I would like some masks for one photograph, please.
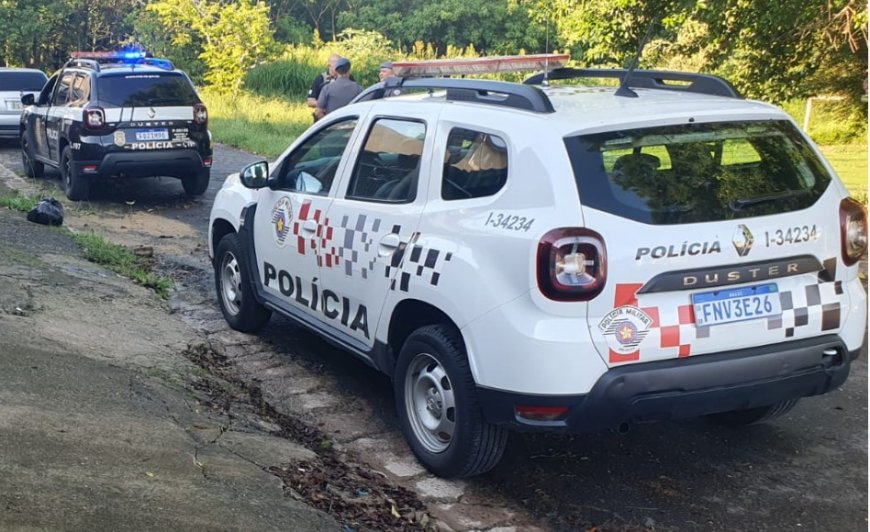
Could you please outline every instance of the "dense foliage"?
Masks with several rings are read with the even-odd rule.
[[[650,28],[652,37],[641,59],[641,66],[712,72],[727,76],[745,95],[776,101],[819,94],[841,94],[856,102],[864,95],[867,72],[867,0],[783,0],[776,2],[749,0],[437,0],[0,0],[0,62],[10,66],[36,66],[49,71],[61,65],[72,49],[109,49],[123,43],[140,42],[159,55],[167,56],[197,79],[223,91],[238,91],[248,71],[248,82],[271,88],[265,92],[300,91],[309,75],[320,70],[329,51],[336,50],[351,56],[361,81],[372,81],[376,65],[385,58],[531,53],[568,49],[579,66],[626,66],[636,53],[640,39]],[[254,67],[279,60],[275,65]]]

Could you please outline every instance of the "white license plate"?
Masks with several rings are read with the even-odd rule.
[[[20,101],[12,100],[7,100],[6,103],[6,108],[9,110],[18,110],[22,109],[22,104]]]
[[[775,283],[770,283],[740,288],[733,288],[693,294],[692,301],[694,309],[695,321],[697,326],[708,326],[740,321],[778,316],[782,313],[778,288]]]
[[[169,138],[168,130],[164,129],[150,129],[146,130],[138,130],[134,133],[137,141],[165,140],[168,140]]]

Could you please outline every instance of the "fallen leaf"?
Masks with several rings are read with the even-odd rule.
[[[150,478],[154,478],[155,476],[154,472],[146,471],[146,476],[148,476]]]
[[[395,505],[394,504],[391,508],[391,513],[394,517],[399,518],[401,518],[401,516],[397,509]]]

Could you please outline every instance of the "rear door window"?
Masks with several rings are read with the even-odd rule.
[[[694,124],[638,129],[565,138],[582,203],[590,207],[648,224],[673,224],[724,220],[794,211],[811,206],[822,194],[832,178],[797,130],[788,121]]]
[[[186,77],[178,73],[157,74],[149,73],[134,73],[119,75],[103,75],[98,80],[98,94],[101,103],[106,106],[130,107],[155,106],[192,106],[200,101],[194,89]]]
[[[492,196],[502,189],[507,180],[508,166],[507,146],[504,140],[499,136],[463,128],[454,128],[448,136],[444,166],[441,193],[443,200],[458,200]]]

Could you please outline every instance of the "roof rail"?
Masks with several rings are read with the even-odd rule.
[[[706,94],[734,98],[742,98],[738,91],[725,79],[712,75],[673,71],[649,70],[634,70],[628,82],[629,87],[655,89]],[[546,80],[551,80],[586,78],[609,78],[622,80],[627,73],[627,69],[593,69],[560,68],[550,71],[546,76]],[[526,79],[523,83],[527,85],[538,85],[543,83],[545,77],[544,73],[538,73]],[[673,81],[689,83],[686,85],[667,83]]]
[[[446,90],[446,99],[456,101],[469,101],[478,103],[508,107],[542,113],[551,113],[555,110],[549,98],[539,88],[528,85],[498,81],[471,79],[433,78],[411,79],[391,77],[366,89],[355,98],[353,102],[381,99],[397,91],[402,93],[412,89]]]
[[[94,70],[98,72],[100,71],[100,65],[98,61],[91,59],[86,59],[74,58],[69,60],[64,64],[63,68],[72,67],[88,68]]]

